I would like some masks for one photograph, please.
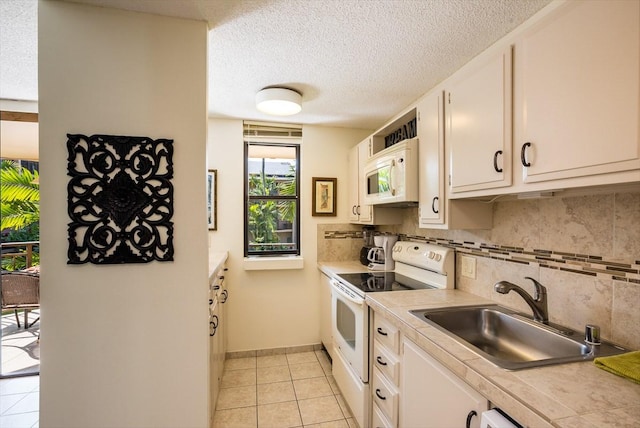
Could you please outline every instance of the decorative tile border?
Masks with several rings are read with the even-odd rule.
[[[636,260],[631,263],[625,263],[607,260],[600,256],[543,249],[535,249],[468,241],[461,242],[444,238],[434,238],[415,235],[408,235],[400,234],[399,239],[441,245],[453,248],[458,252],[497,260],[528,265],[536,264],[543,268],[559,270],[588,276],[640,284],[640,260]],[[333,230],[324,232],[324,239],[362,239],[362,231]]]
[[[640,284],[640,259],[630,263],[623,263],[615,261],[609,261],[600,256],[564,252],[542,249],[535,249],[479,243],[467,241],[459,242],[449,239],[428,237],[413,235],[400,235],[400,240],[405,240],[435,244],[454,248],[457,252],[509,262],[531,265],[536,264],[543,268],[554,269],[589,276]]]
[[[324,231],[324,239],[363,239],[363,231]]]

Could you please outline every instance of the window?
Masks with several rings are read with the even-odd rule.
[[[291,129],[250,125],[245,125],[245,256],[300,255],[300,215],[299,190],[300,128]]]

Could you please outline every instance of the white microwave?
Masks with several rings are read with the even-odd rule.
[[[365,190],[365,203],[369,205],[394,204],[404,206],[418,202],[418,137],[404,140],[377,153],[366,162],[364,172]]]

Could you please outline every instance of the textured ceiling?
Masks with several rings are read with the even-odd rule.
[[[303,95],[303,112],[280,121],[375,129],[544,6],[548,0],[257,0],[73,0],[78,3],[204,20],[209,23],[209,116],[278,121],[255,110],[255,94],[265,86],[282,85],[298,89]],[[1,72],[0,98],[37,98],[35,60],[35,9],[33,0],[0,0],[1,50]]]

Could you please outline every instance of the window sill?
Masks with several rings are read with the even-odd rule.
[[[243,261],[243,270],[279,270],[302,269],[304,264],[304,260],[302,256],[278,256],[274,257],[245,257]]]

